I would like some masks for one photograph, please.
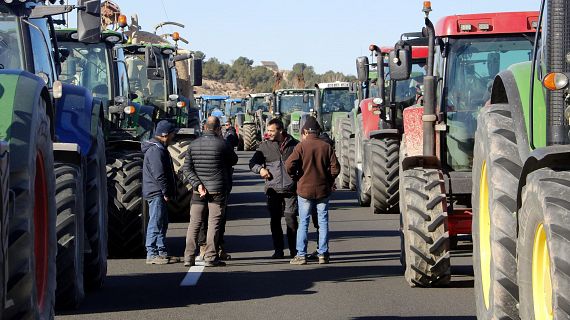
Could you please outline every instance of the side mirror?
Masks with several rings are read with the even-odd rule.
[[[202,59],[194,58],[191,62],[191,71],[190,69],[192,80],[192,85],[195,86],[201,86],[202,84]]]
[[[147,71],[147,79],[152,80],[160,80],[164,79],[165,74],[163,69],[155,68],[148,68]]]
[[[305,93],[303,95],[303,103],[305,103],[305,104],[309,102],[309,94]]]
[[[84,43],[89,43],[94,44],[100,42],[101,38],[101,4],[99,0],[78,0],[77,2],[79,9],[77,19],[77,27],[78,41]]]
[[[411,72],[412,63],[411,62],[411,47],[409,48],[392,50],[389,54],[389,59],[390,79],[396,81],[405,80],[409,79]]]
[[[192,58],[192,54],[188,53],[183,54],[177,55],[173,57],[173,61],[175,62],[187,60],[191,58]]]
[[[358,81],[363,82],[364,82],[369,80],[369,62],[368,57],[364,56],[363,56],[356,58],[357,77]]]
[[[114,96],[114,101],[116,105],[126,105],[127,103],[127,98],[123,96],[116,96],[115,98]]]
[[[242,100],[241,100],[240,104],[242,107],[246,107],[247,103],[248,102],[244,99]]]
[[[148,46],[146,47],[145,48],[145,64],[147,68],[159,68],[158,62],[158,58],[161,54],[159,48],[157,48],[153,46]]]

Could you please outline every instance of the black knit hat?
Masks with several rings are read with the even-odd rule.
[[[321,130],[320,126],[315,117],[311,116],[308,116],[306,120],[304,125],[303,126],[303,131],[306,130],[310,133],[317,133]]]

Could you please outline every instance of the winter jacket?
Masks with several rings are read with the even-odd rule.
[[[322,199],[331,195],[334,182],[340,171],[340,165],[333,149],[331,145],[322,139],[313,134],[309,134],[305,140],[297,145],[286,162],[287,171],[297,182],[297,194],[306,199]]]
[[[143,169],[143,183],[142,190],[144,199],[150,199],[159,196],[165,196],[169,198],[174,199],[176,195],[175,189],[176,185],[176,179],[171,157],[167,149],[162,143],[154,139],[142,142],[141,150],[144,154]]]
[[[220,137],[211,132],[206,132],[205,134],[191,143],[188,150],[184,165],[184,175],[187,183],[188,181],[196,191],[200,184],[203,184],[209,194],[228,193],[231,187],[231,182],[230,180],[232,167],[237,163],[238,157],[231,147]]]
[[[265,187],[266,193],[269,191],[274,191],[278,193],[295,193],[295,183],[291,177],[287,174],[285,167],[285,162],[291,154],[298,143],[298,141],[289,135],[286,135],[281,143],[276,141],[266,140],[261,143],[248,164],[252,172],[259,174],[261,169],[264,168],[268,170],[271,174],[271,179],[265,181]]]
[[[238,146],[239,142],[235,128],[234,129],[233,127],[226,130],[223,135],[224,140],[233,148]]]

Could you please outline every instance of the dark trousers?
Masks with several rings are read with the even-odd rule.
[[[291,193],[289,194],[277,193],[270,190],[267,194],[267,204],[270,215],[270,226],[272,235],[274,250],[277,251],[284,251],[284,236],[281,224],[282,218],[284,215],[286,224],[288,245],[290,252],[292,256],[296,255],[296,235],[298,227],[298,219],[297,221],[298,209],[297,196]]]

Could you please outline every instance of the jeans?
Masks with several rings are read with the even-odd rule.
[[[311,213],[316,207],[318,218],[319,231],[318,250],[319,255],[326,255],[329,253],[328,242],[328,231],[329,227],[328,220],[328,208],[329,198],[315,199],[305,199],[298,195],[299,219],[299,228],[297,232],[297,256],[304,256],[307,254],[308,232],[309,222],[310,224]]]
[[[153,257],[158,255],[163,256],[167,256],[167,250],[165,242],[168,225],[168,214],[167,205],[162,195],[147,200],[149,207],[149,219],[146,237],[146,243],[147,257]]]

